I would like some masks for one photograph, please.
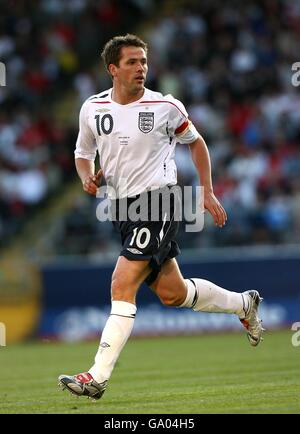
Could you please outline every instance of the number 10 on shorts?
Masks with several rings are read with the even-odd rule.
[[[133,236],[129,245],[132,246],[134,243],[135,242],[137,247],[141,249],[145,248],[149,243],[151,236],[150,230],[147,228],[141,228],[139,231],[136,227],[133,231]]]

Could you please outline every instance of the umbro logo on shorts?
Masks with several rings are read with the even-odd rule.
[[[142,252],[137,249],[133,248],[129,248],[125,249],[132,253],[135,254],[144,254]]]

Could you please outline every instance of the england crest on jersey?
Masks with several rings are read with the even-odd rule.
[[[154,112],[140,112],[139,115],[139,128],[143,133],[147,133],[151,132],[154,126]]]

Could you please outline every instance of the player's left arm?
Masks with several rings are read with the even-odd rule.
[[[212,181],[211,168],[211,164],[209,152],[206,144],[204,140],[200,134],[196,140],[189,144],[189,146],[193,162],[196,168],[199,175],[200,184],[204,189],[204,208],[208,210],[214,219],[214,223],[220,227],[224,226],[227,219],[227,215],[225,210],[214,194]]]
[[[226,211],[220,203],[214,194],[213,189],[211,171],[211,164],[209,152],[206,144],[204,140],[188,117],[188,115],[184,106],[179,100],[169,97],[169,101],[177,108],[172,108],[172,117],[175,129],[175,135],[178,141],[181,143],[189,145],[193,162],[199,175],[200,184],[204,189],[204,209],[208,210],[212,216],[215,224],[221,227],[224,225],[227,219]]]

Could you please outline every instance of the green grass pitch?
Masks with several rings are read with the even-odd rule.
[[[85,370],[91,366],[98,343],[92,342],[71,344],[59,343],[30,343],[0,348],[1,390],[0,413],[59,413],[150,414],[246,413],[300,413],[300,347],[293,347],[291,342],[292,331],[266,332],[264,342],[256,348],[251,348],[244,334],[227,334],[145,339],[130,339],[123,351],[103,398],[95,402],[82,398],[77,398],[57,388],[57,378],[60,373],[74,374]]]

